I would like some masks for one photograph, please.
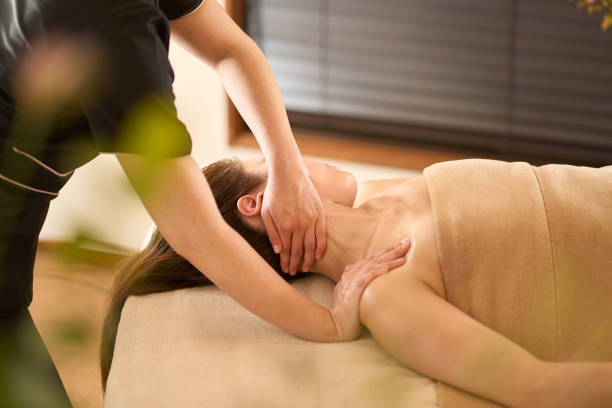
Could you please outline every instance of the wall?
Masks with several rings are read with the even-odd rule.
[[[59,197],[52,201],[48,216],[41,232],[41,240],[55,240],[68,241],[82,233],[90,235],[101,241],[132,250],[139,247],[152,221],[127,180],[114,155],[104,154],[77,170],[67,185],[63,188]],[[188,128],[193,140],[193,156],[200,166],[224,157],[233,156],[245,159],[261,155],[258,149],[232,148],[227,145],[227,113],[225,92],[215,71],[196,59],[178,45],[171,43],[170,57],[175,73],[174,89],[179,116]],[[406,170],[331,160],[326,160],[354,173],[359,180],[403,176],[415,173]]]

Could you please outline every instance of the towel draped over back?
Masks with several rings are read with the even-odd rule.
[[[552,164],[537,167],[524,162],[508,162],[485,159],[468,159],[434,164],[424,170],[432,206],[443,278],[448,301],[471,317],[515,342],[543,361],[597,361],[612,360],[612,166],[598,168]],[[438,382],[439,404],[443,408],[496,406]]]

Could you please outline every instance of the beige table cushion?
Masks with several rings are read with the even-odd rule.
[[[422,408],[437,407],[435,382],[398,364],[382,350],[366,331],[360,340],[346,343],[316,343],[300,340],[271,325],[247,311],[215,287],[203,287],[130,298],[125,305],[119,327],[113,362],[108,381],[105,407],[305,407],[393,407]],[[293,283],[296,288],[321,304],[328,306],[334,284],[323,276],[311,276]]]

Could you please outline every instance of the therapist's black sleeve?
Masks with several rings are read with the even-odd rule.
[[[169,20],[176,19],[188,14],[193,11],[197,8],[205,1],[217,1],[215,0],[159,0],[159,6]]]

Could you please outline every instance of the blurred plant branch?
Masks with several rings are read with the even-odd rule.
[[[612,26],[612,0],[568,0],[571,2],[575,3],[578,9],[585,9],[591,14],[600,12],[604,12],[603,21],[602,19],[601,28],[605,31]]]

